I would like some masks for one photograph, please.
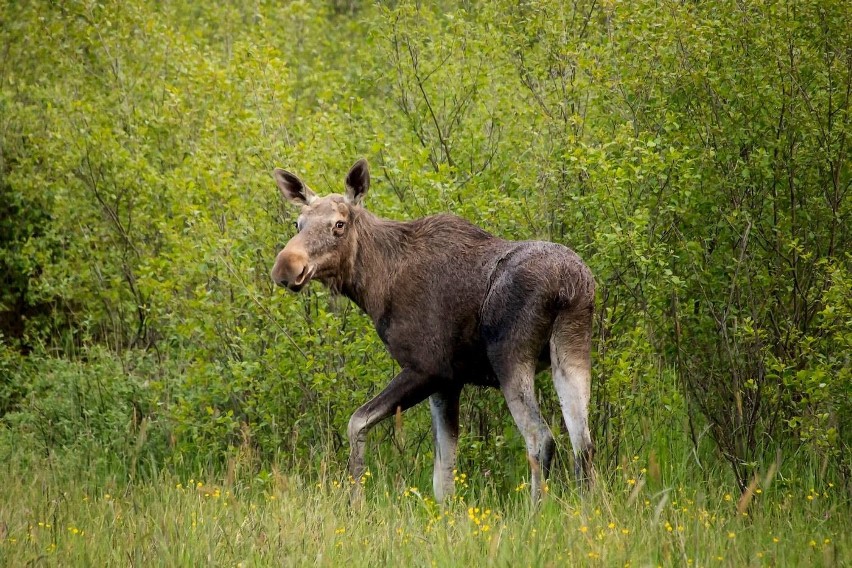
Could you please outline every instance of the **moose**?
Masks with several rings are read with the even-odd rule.
[[[537,503],[555,451],[554,437],[541,415],[534,391],[534,375],[549,366],[573,449],[576,476],[582,482],[591,483],[594,448],[588,425],[591,367],[590,353],[595,284],[592,273],[576,253],[562,245],[541,241],[511,241],[498,238],[455,215],[438,214],[407,222],[381,219],[362,205],[371,183],[367,160],[357,160],[345,178],[345,193],[319,197],[293,173],[276,167],[273,176],[283,197],[300,208],[295,234],[276,257],[270,276],[275,283],[297,293],[314,279],[350,299],[372,319],[379,337],[402,369],[378,395],[355,411],[347,427],[350,447],[349,470],[354,481],[352,501],[360,501],[367,431],[383,420],[429,398],[435,447],[433,485],[436,501],[444,501],[454,493],[454,474],[459,432],[459,398],[465,384],[499,387],[525,442],[530,468],[531,499]]]

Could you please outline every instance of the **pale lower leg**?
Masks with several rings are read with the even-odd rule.
[[[433,487],[436,500],[441,502],[451,497],[454,492],[454,472],[456,460],[458,441],[458,415],[459,393],[455,391],[450,393],[436,393],[430,397],[430,405],[435,446],[435,460],[433,476]]]

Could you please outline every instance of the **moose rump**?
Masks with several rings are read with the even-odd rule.
[[[274,176],[283,196],[301,208],[295,235],[278,255],[270,275],[275,282],[296,292],[315,279],[349,298],[371,317],[379,335],[402,370],[377,396],[355,411],[349,423],[350,472],[355,481],[353,499],[359,499],[367,433],[376,423],[429,397],[436,448],[433,484],[438,501],[452,494],[459,428],[459,395],[464,384],[492,385],[501,388],[510,411],[525,440],[531,471],[531,494],[537,500],[551,464],[555,441],[538,408],[533,385],[535,372],[549,364],[574,451],[576,475],[581,479],[591,481],[593,447],[588,426],[590,383],[590,351],[594,280],[588,268],[574,252],[562,245],[538,241],[507,241],[493,236],[455,215],[441,214],[407,222],[380,219],[361,205],[370,181],[366,160],[359,160],[345,179],[345,194],[318,197],[293,174],[276,168]]]

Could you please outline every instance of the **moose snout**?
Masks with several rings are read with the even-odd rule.
[[[270,275],[274,283],[280,286],[285,287],[295,292],[300,290],[304,285],[308,283],[316,267],[310,265],[308,256],[298,251],[293,251],[289,250],[285,247],[277,256]]]

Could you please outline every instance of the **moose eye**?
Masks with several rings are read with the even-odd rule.
[[[346,224],[342,221],[338,221],[335,225],[336,229],[343,229],[345,225]]]

